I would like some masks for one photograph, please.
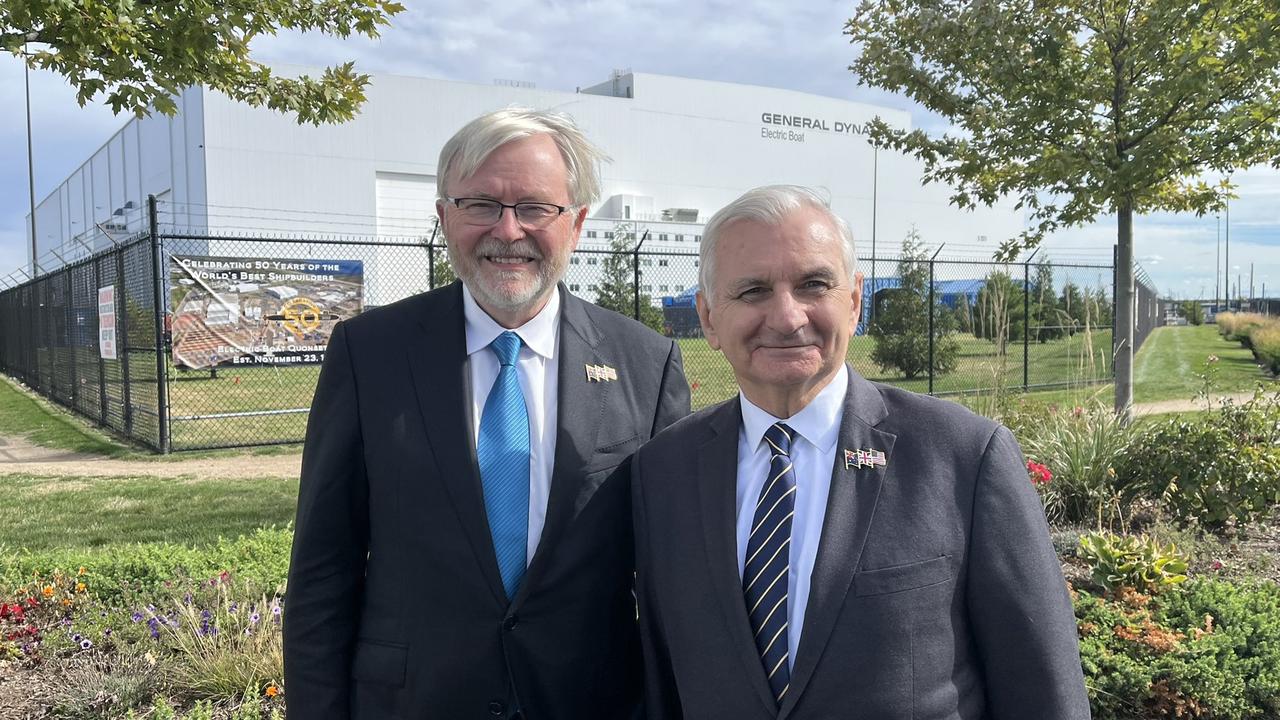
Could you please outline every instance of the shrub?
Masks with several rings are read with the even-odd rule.
[[[1082,535],[1079,540],[1078,555],[1088,563],[1093,580],[1106,590],[1113,593],[1120,588],[1130,588],[1142,593],[1153,592],[1187,581],[1188,558],[1171,543],[1163,546],[1146,537],[1099,532]]]
[[[1268,324],[1269,320],[1265,316],[1258,313],[1236,313],[1220,313],[1217,320],[1219,327],[1219,331],[1226,339],[1239,341],[1246,347],[1251,347],[1251,334],[1255,328]]]
[[[67,664],[59,684],[58,695],[51,708],[52,717],[68,720],[88,720],[124,718],[130,709],[151,702],[161,683],[155,662],[133,654],[118,654],[108,655],[96,653],[90,657],[80,658]]]
[[[1258,360],[1270,370],[1274,375],[1280,375],[1280,322],[1272,322],[1253,330],[1250,336],[1254,352]]]
[[[1139,431],[1101,404],[1096,402],[1067,411],[1050,409],[1039,416],[1038,421],[1018,418],[1018,438],[1028,459],[1044,465],[1053,473],[1052,481],[1037,485],[1050,520],[1074,522],[1094,520],[1100,528],[1105,518],[1117,519],[1127,508],[1116,483],[1115,463]]]
[[[1212,580],[1192,580],[1179,591],[1150,596],[1128,591],[1111,600],[1077,591],[1075,601],[1083,667],[1094,720],[1126,720],[1173,717],[1254,720],[1276,717],[1280,710],[1280,588],[1270,583],[1238,585]]]
[[[1128,500],[1143,496],[1153,498],[1180,524],[1198,524],[1210,530],[1219,530],[1231,523],[1241,526],[1263,519],[1280,500],[1280,397],[1266,397],[1260,389],[1250,401],[1239,405],[1229,401],[1216,410],[1190,419],[1179,417],[1154,425],[1124,451],[1116,467],[1124,497]]]

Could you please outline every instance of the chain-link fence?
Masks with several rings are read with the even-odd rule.
[[[141,236],[0,294],[0,368],[43,394],[112,429],[159,451],[300,442],[329,332],[342,319],[454,280],[443,245],[431,238],[377,238],[230,236],[167,232]],[[861,258],[858,265],[864,274],[862,316],[848,350],[848,361],[869,379],[937,395],[1056,388],[1105,382],[1112,378],[1113,271],[1110,266],[1051,263],[1003,264],[965,260]],[[564,281],[570,293],[637,319],[680,343],[696,409],[730,397],[737,389],[729,363],[702,338],[695,302],[699,264],[696,251],[674,251],[623,235],[605,247],[581,247],[572,255]],[[1139,288],[1139,307],[1160,307],[1149,284]],[[118,344],[113,355],[98,338],[113,323]],[[1139,340],[1161,319],[1139,311]]]
[[[162,396],[163,356],[157,352],[161,339],[157,331],[157,256],[150,236],[141,235],[99,254],[75,262],[0,294],[0,369],[37,392],[113,430],[156,450],[165,450],[166,412]],[[107,330],[106,342],[99,341]]]

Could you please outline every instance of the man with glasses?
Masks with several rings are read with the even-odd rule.
[[[597,165],[604,157],[565,116],[512,108],[484,115],[463,127],[440,152],[438,212],[458,282],[340,322],[331,338],[308,423],[285,615],[285,690],[291,718],[517,718],[561,720],[634,717],[640,693],[627,460],[641,443],[690,410],[678,346],[638,323],[575,298],[559,283],[599,188]]]

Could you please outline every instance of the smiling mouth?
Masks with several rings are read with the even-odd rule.
[[[485,256],[486,260],[495,264],[502,265],[516,265],[534,262],[535,258],[524,256]]]

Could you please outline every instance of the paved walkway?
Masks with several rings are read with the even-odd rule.
[[[1185,400],[1174,400],[1146,403],[1134,403],[1133,412],[1134,417],[1157,414],[1206,410],[1208,406],[1207,401],[1202,399],[1189,399]],[[1212,404],[1215,408],[1220,406],[1227,398],[1238,404],[1253,398],[1253,393],[1249,392],[1212,397]]]

